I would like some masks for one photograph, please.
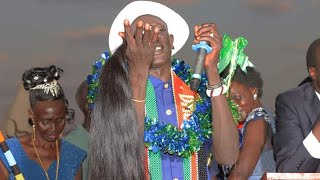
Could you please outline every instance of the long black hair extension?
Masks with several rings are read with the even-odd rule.
[[[131,91],[128,74],[128,68],[126,62],[126,58],[125,54],[126,50],[126,45],[125,43],[117,49],[104,66],[100,79],[97,100],[92,115],[92,119],[90,131],[89,175],[89,179],[94,180],[104,179],[131,180],[137,180],[144,179],[144,173],[143,152],[144,148],[143,141],[143,134],[139,133],[139,128],[134,106],[131,100]]]

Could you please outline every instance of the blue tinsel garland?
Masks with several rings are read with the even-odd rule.
[[[192,153],[199,151],[203,144],[210,138],[212,134],[211,115],[211,102],[209,98],[205,94],[207,82],[205,74],[203,72],[202,76],[202,80],[198,92],[201,97],[196,103],[196,108],[193,114],[191,115],[189,120],[184,120],[180,130],[175,126],[171,124],[166,124],[160,123],[157,119],[153,119],[148,117],[145,118],[145,125],[144,140],[147,147],[154,152],[163,151],[163,152],[184,157],[190,157]],[[182,61],[175,59],[172,62],[172,68],[179,78],[185,82],[189,86],[192,74],[190,66]]]

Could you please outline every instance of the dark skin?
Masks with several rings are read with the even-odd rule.
[[[174,48],[173,43],[174,39],[173,35],[169,34],[166,24],[160,18],[149,15],[144,15],[139,17],[130,25],[128,20],[124,20],[124,26],[125,32],[120,32],[119,34],[127,43],[127,57],[130,68],[129,74],[132,92],[132,99],[144,100],[146,96],[146,88],[148,76],[149,75],[155,76],[165,82],[169,81],[171,77],[171,50]],[[213,130],[216,134],[213,136],[214,150],[214,154],[217,161],[221,164],[231,165],[235,163],[239,153],[238,144],[238,133],[226,100],[225,96],[217,96],[211,98],[213,115]],[[205,68],[208,78],[209,85],[217,84],[220,80],[220,78],[217,67],[218,59],[221,47],[221,37],[217,31],[216,25],[212,23],[207,23],[200,26],[195,26],[194,33],[195,38],[194,43],[199,43],[199,41],[205,41],[213,47],[213,51],[207,54],[205,61]],[[143,134],[145,113],[145,102],[134,102],[141,131]],[[210,33],[213,33],[214,37],[210,37]]]
[[[317,47],[316,54],[316,66],[314,67],[309,67],[309,74],[312,79],[313,86],[316,92],[320,93],[320,47]],[[320,142],[320,120],[317,120],[317,121],[314,126],[312,130],[312,132],[319,142]]]
[[[79,88],[77,93],[76,100],[78,106],[81,110],[84,116],[84,120],[82,125],[87,131],[88,132],[90,131],[90,127],[91,121],[90,112],[91,114],[88,104],[87,96],[88,92],[88,87],[86,81],[82,82]]]
[[[84,117],[84,121],[82,125],[87,131],[88,133],[90,130],[91,119],[90,114],[90,110],[89,110],[87,102],[86,103],[86,108],[85,106],[86,110],[84,112],[83,110]]]
[[[0,180],[8,180],[9,176],[8,171],[1,160],[0,161],[0,174],[4,175],[2,176],[0,176]]]
[[[60,135],[64,128],[66,123],[66,108],[64,100],[55,100],[53,101],[38,101],[33,109],[29,109],[29,116],[35,126],[35,146],[38,152],[39,156],[46,171],[51,165],[54,160],[57,160],[56,153],[56,140],[58,140]],[[38,163],[41,168],[39,159],[38,159],[34,148],[32,142],[32,135],[26,135],[19,138],[19,140],[23,148],[29,159],[34,161]],[[8,172],[6,168],[0,162],[0,171],[6,176],[2,179],[8,179]],[[78,172],[74,179],[78,180],[82,180],[82,168],[79,168]],[[58,146],[60,150],[61,145],[59,141]]]
[[[264,119],[257,119],[259,120],[252,121],[248,123],[244,136],[244,139],[242,147],[240,151],[240,154],[238,159],[232,170],[228,179],[246,180],[251,176],[258,160],[265,145],[267,138],[268,131],[267,128],[268,126]],[[262,106],[261,102],[260,102],[259,98],[254,99],[254,94],[257,94],[257,88],[253,88],[245,86],[245,85],[238,82],[232,82],[230,89],[230,96],[233,101],[238,105],[238,109],[241,114],[242,118],[242,123],[251,111],[256,108]]]

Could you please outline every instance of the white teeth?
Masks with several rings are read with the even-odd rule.
[[[163,48],[159,47],[154,48],[157,50],[161,50]]]

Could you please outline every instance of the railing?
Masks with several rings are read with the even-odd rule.
[[[261,179],[262,180],[320,180],[320,173],[265,173]]]

